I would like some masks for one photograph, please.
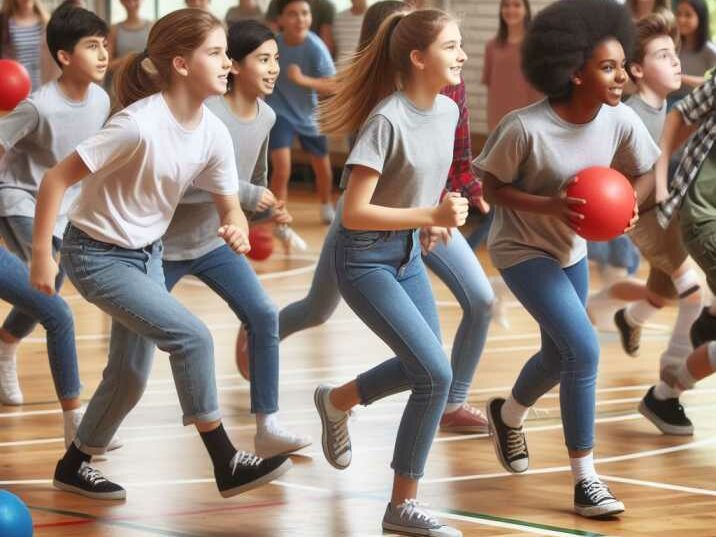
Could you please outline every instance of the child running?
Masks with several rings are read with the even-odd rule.
[[[579,171],[590,166],[608,166],[617,161],[623,173],[632,178],[641,197],[653,183],[653,175],[648,174],[660,153],[639,117],[620,100],[627,79],[624,50],[631,50],[634,29],[626,8],[611,0],[560,0],[541,11],[529,29],[523,45],[523,67],[527,79],[548,98],[506,116],[491,135],[475,164],[482,177],[487,201],[496,205],[495,221],[488,240],[489,254],[508,286],[540,326],[542,347],[523,367],[508,398],[492,398],[486,406],[495,448],[504,469],[517,473],[526,471],[530,465],[523,423],[528,412],[538,399],[556,385],[560,386],[561,417],[574,481],[574,510],[584,517],[615,515],[625,509],[596,474],[593,461],[595,414],[595,390],[600,346],[584,307],[588,289],[588,270],[585,241],[576,235],[582,215],[573,210],[585,200],[566,197],[564,190]]]
[[[335,262],[339,290],[350,307],[397,355],[339,387],[319,386],[313,396],[323,424],[322,447],[328,462],[340,470],[349,466],[352,454],[347,422],[350,409],[359,404],[367,405],[389,395],[410,389],[411,393],[398,430],[392,465],[394,472],[393,490],[383,518],[382,529],[412,535],[459,536],[462,532],[442,524],[416,501],[418,485],[448,397],[453,375],[442,347],[434,298],[421,257],[420,228],[428,228],[421,245],[427,250],[435,239],[449,242],[452,228],[464,224],[469,200],[451,192],[438,204],[452,162],[454,137],[460,113],[453,100],[439,94],[442,87],[459,84],[465,56],[458,24],[448,15],[435,9],[395,13],[383,22],[375,38],[339,76],[337,95],[326,102],[320,116],[325,132],[346,135],[359,132],[347,161],[344,183],[343,212],[336,239]]]
[[[180,202],[164,238],[164,275],[167,288],[170,292],[181,278],[189,274],[196,276],[225,300],[240,319],[248,334],[249,355],[251,359],[251,412],[256,414],[257,428],[255,448],[258,455],[265,457],[292,452],[310,444],[310,438],[295,436],[282,429],[277,420],[279,361],[278,312],[264,290],[251,265],[244,256],[237,256],[216,232],[221,224],[210,193],[191,187]],[[273,33],[258,21],[246,20],[232,25],[228,37],[228,52],[232,62],[228,94],[207,99],[206,105],[228,128],[233,141],[239,180],[239,198],[243,209],[251,214],[273,210],[273,219],[284,223],[290,218],[267,187],[267,164],[268,136],[276,116],[262,98],[272,92],[279,70],[277,45]]]
[[[207,327],[167,292],[164,282],[161,239],[182,196],[190,185],[212,193],[220,218],[219,236],[239,255],[249,251],[246,219],[239,205],[237,173],[231,137],[223,123],[202,105],[207,98],[225,93],[231,63],[226,54],[226,34],[220,21],[204,10],[182,9],[161,18],[153,27],[144,53],[131,55],[116,76],[117,99],[128,107],[114,116],[100,132],[79,145],[71,155],[47,172],[40,189],[35,217],[31,279],[35,288],[52,295],[57,266],[51,255],[51,239],[62,198],[69,187],[83,181],[81,193],[72,207],[62,249],[62,262],[74,286],[87,299],[112,317],[108,364],[84,416],[73,444],[58,462],[53,483],[57,488],[101,500],[125,499],[126,491],[89,465],[92,455],[103,453],[120,424],[141,397],[147,383],[156,346],[168,353],[183,414],[184,425],[195,424],[211,458],[220,495],[228,498],[277,478],[292,466],[283,455],[264,460],[252,454],[235,449],[221,423],[214,371],[213,341]]]

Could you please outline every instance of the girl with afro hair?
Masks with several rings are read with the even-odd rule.
[[[510,289],[540,325],[542,348],[524,364],[508,398],[491,398],[487,406],[491,432],[498,456],[506,470],[517,473],[528,470],[528,452],[523,423],[529,409],[541,396],[559,384],[562,422],[574,480],[574,511],[585,517],[600,517],[621,513],[625,507],[597,476],[592,457],[595,417],[595,388],[600,346],[585,309],[589,280],[585,240],[578,236],[581,215],[574,210],[586,200],[567,197],[564,190],[580,170],[592,166],[609,166],[618,161],[618,169],[633,181],[641,200],[654,182],[650,172],[660,153],[639,117],[620,101],[627,78],[624,55],[630,51],[633,38],[633,25],[627,9],[613,0],[560,0],[541,11],[529,29],[522,46],[524,76],[547,98],[505,116],[474,163],[482,178],[487,201],[496,207],[495,220],[487,242],[491,257]]]

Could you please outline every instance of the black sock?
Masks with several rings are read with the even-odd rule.
[[[227,466],[237,451],[230,440],[222,424],[215,429],[207,432],[200,432],[200,435],[209,453],[215,468],[222,468]]]
[[[62,460],[62,463],[65,468],[70,471],[75,472],[80,468],[82,462],[90,462],[92,456],[82,452],[76,447],[74,443],[71,443]]]

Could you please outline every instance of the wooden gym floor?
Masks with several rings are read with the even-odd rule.
[[[351,426],[354,454],[352,466],[342,473],[327,465],[320,450],[320,427],[311,396],[318,382],[339,383],[389,356],[390,352],[343,303],[328,324],[290,337],[281,346],[280,402],[282,423],[293,431],[312,434],[315,444],[294,459],[294,468],[278,482],[229,500],[222,499],[215,488],[209,459],[194,428],[183,428],[167,357],[159,352],[146,396],[119,430],[125,446],[96,462],[96,466],[128,489],[126,502],[101,502],[58,491],[50,486],[54,465],[63,451],[61,417],[50,379],[42,330],[37,330],[21,347],[19,357],[21,383],[27,404],[18,408],[0,407],[0,486],[22,497],[32,511],[36,536],[208,537],[223,536],[380,536],[380,523],[391,484],[390,460],[405,393],[359,411]],[[716,535],[716,377],[705,381],[682,399],[697,430],[694,437],[665,437],[635,411],[638,402],[657,375],[659,353],[667,342],[673,309],[659,314],[644,334],[641,357],[632,359],[622,352],[614,332],[601,332],[602,354],[598,387],[598,414],[596,459],[598,470],[628,509],[618,520],[589,521],[572,514],[572,487],[559,419],[558,395],[552,392],[539,401],[527,423],[532,468],[526,475],[512,476],[503,471],[485,435],[437,435],[419,495],[439,516],[471,536],[584,535],[691,537]],[[195,280],[185,279],[174,293],[208,324],[215,338],[218,383],[225,424],[239,448],[253,449],[254,421],[249,412],[249,386],[237,375],[232,357],[237,321],[223,301]],[[493,394],[505,395],[523,362],[538,346],[537,326],[513,298],[507,296],[509,329],[491,325],[487,346],[470,392],[470,403],[481,407]],[[256,266],[271,297],[282,306],[305,295],[326,228],[318,223],[318,210],[310,195],[294,191],[291,205],[299,232],[311,245],[308,255],[277,256]],[[75,313],[84,398],[90,398],[106,362],[108,318],[84,301],[68,282],[62,293]],[[432,278],[448,351],[462,312],[441,282]],[[483,250],[479,257],[494,275]],[[0,304],[2,317],[9,309]]]

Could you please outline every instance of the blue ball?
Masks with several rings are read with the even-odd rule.
[[[15,495],[5,490],[0,490],[0,535],[3,537],[32,537],[33,533],[33,525],[31,516],[27,507],[21,499]]]

